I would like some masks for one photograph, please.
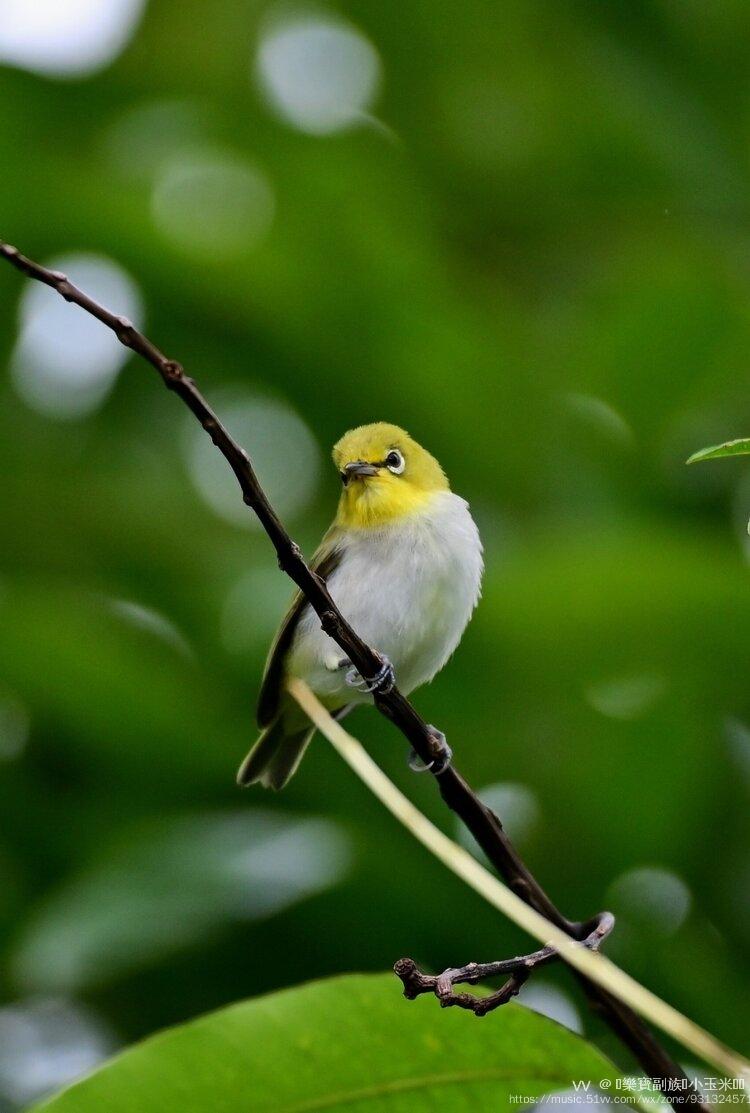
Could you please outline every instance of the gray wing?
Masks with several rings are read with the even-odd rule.
[[[283,684],[285,660],[301,616],[308,605],[301,592],[297,592],[274,640],[270,648],[259,695],[256,715],[258,726],[264,729],[272,722],[278,713]],[[311,561],[311,569],[324,580],[328,579],[339,565],[341,558],[341,549],[337,546],[338,532],[332,529],[326,535]]]

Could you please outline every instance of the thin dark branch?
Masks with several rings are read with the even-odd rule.
[[[22,255],[17,249],[0,241],[0,255],[21,272],[46,285],[93,316],[114,332],[119,341],[153,366],[169,389],[178,395],[195,416],[229,464],[237,478],[245,503],[255,512],[276,550],[279,566],[296,583],[320,619],[322,628],[331,636],[363,677],[375,676],[382,665],[381,656],[358,636],[337,608],[323,580],[310,570],[298,547],[285,530],[260,485],[245,450],[236,443],[180,364],[168,358],[126,318],[115,315],[72,284],[63,273],[49,270]],[[558,927],[576,939],[585,939],[587,924],[569,921],[556,907],[519,856],[495,814],[485,806],[452,764],[435,778],[445,804],[459,816],[505,881],[520,897]],[[688,1084],[685,1074],[632,1009],[578,973],[591,1006],[629,1048],[646,1072],[659,1084],[672,1104],[680,1104]],[[435,735],[395,685],[387,692],[373,693],[377,709],[394,723],[427,765],[435,759]],[[680,1100],[674,1097],[674,1088],[681,1092]]]
[[[488,963],[471,962],[464,966],[447,969],[437,976],[423,974],[411,958],[399,959],[394,966],[394,971],[403,983],[405,996],[411,1000],[424,993],[434,993],[442,1007],[456,1006],[472,1011],[477,1016],[483,1016],[511,1000],[519,991],[535,970],[559,960],[559,956],[553,947],[547,946],[527,955]],[[591,932],[580,942],[591,950],[598,950],[604,940],[614,927],[614,917],[607,911],[596,917]],[[510,975],[498,990],[482,997],[467,993],[455,993],[455,984],[475,984],[486,979]]]

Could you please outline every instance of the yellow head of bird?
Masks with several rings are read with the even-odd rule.
[[[359,427],[347,432],[333,448],[333,459],[342,479],[343,487],[337,515],[337,523],[346,528],[372,528],[417,511],[425,506],[436,492],[449,490],[448,482],[438,461],[398,426],[380,422]]]

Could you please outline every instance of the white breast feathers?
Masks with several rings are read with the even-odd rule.
[[[341,538],[341,562],[327,583],[335,602],[360,636],[371,646],[391,659],[400,689],[407,694],[433,677],[455,650],[479,598],[483,566],[481,542],[466,501],[449,491],[435,493],[425,508],[376,529],[349,530]],[[367,699],[345,684],[345,670],[337,667],[343,656],[338,646],[324,634],[314,613],[308,607],[301,617],[289,660],[289,672],[305,679],[330,708]]]

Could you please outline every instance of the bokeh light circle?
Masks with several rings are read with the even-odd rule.
[[[553,1020],[574,1032],[582,1034],[584,1029],[580,1014],[570,995],[559,987],[549,982],[535,978],[524,988],[522,999],[518,1002],[529,1009]]]
[[[78,1003],[65,998],[34,996],[8,1004],[0,1009],[0,1106],[5,1109],[4,1098],[14,1108],[39,1099],[90,1071],[112,1052],[114,1042],[108,1028],[89,1010]]]
[[[67,419],[81,417],[96,409],[106,398],[130,353],[104,325],[78,308],[67,303],[53,290],[37,282],[28,282],[20,306],[20,334],[11,362],[11,374],[17,393],[33,410],[52,418]],[[45,265],[67,274],[74,283],[114,312],[129,319],[138,327],[142,324],[143,308],[140,292],[131,277],[111,259],[93,254],[82,254],[55,258]]]
[[[225,259],[241,255],[262,241],[272,225],[275,207],[274,192],[266,176],[254,166],[237,157],[209,151],[176,154],[161,169],[152,195],[151,210],[155,225],[165,238],[187,253],[202,258]]]
[[[0,60],[40,74],[57,77],[91,73],[107,65],[117,57],[132,36],[145,6],[145,0],[2,0],[0,7]]]
[[[292,517],[304,510],[316,493],[321,471],[321,456],[317,443],[305,422],[283,401],[255,395],[246,390],[237,389],[214,397],[216,410],[233,436],[248,452],[261,483],[271,502],[282,517]],[[254,514],[244,504],[235,478],[226,462],[203,431],[192,421],[187,428],[184,444],[186,464],[194,486],[207,505],[219,516],[231,524],[248,529],[261,529]]]
[[[680,928],[688,915],[692,904],[691,893],[684,881],[673,872],[662,867],[645,866],[632,869],[620,875],[612,884],[608,896],[615,912],[631,923],[655,935],[670,936]]]
[[[298,15],[283,21],[273,21],[261,39],[256,60],[257,79],[268,101],[282,118],[304,132],[321,135],[342,131],[361,121],[375,97],[380,82],[381,66],[377,51],[361,31],[348,24],[323,16]]]

